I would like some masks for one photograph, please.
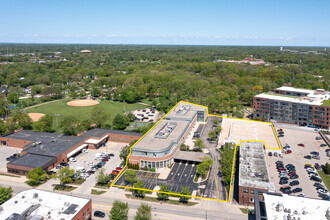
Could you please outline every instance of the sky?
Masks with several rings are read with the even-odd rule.
[[[195,45],[252,45],[275,46],[330,46],[330,0],[198,0],[70,0],[0,0],[0,42],[7,43],[85,43],[104,44],[162,44]]]

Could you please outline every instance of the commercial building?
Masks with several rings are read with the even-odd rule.
[[[261,117],[270,120],[275,120],[279,122],[290,123],[304,126],[311,125],[322,128],[329,128],[330,124],[330,93],[321,89],[314,90],[298,89],[291,87],[280,87],[273,92],[263,93],[255,96],[253,100],[254,117]]]
[[[326,220],[330,219],[330,205],[329,201],[304,197],[292,196],[284,194],[261,192],[256,191],[255,197],[255,201],[254,210],[256,220],[278,219],[282,219],[311,220],[311,219],[318,220]]]
[[[90,220],[92,217],[92,203],[91,199],[87,199],[71,196],[45,191],[35,189],[31,189],[26,191],[20,192],[0,206],[0,219],[5,220],[42,220],[46,219],[55,220]]]
[[[131,155],[129,158],[129,162],[133,164],[139,164],[140,167],[159,168],[170,166],[174,161],[176,154],[180,148],[180,146],[184,141],[194,125],[198,122],[205,122],[207,118],[207,108],[202,106],[187,103],[183,102],[179,102],[169,113],[165,115],[164,119],[160,121],[141,139],[133,146]]]
[[[96,149],[103,145],[108,141],[129,143],[140,138],[142,134],[131,132],[121,131],[95,128],[95,129],[90,130],[83,133],[78,136],[65,136],[53,133],[30,131],[32,130],[22,130],[0,138],[1,144],[6,146],[19,148],[22,149],[20,157],[12,161],[7,163],[7,171],[13,173],[21,175],[25,175],[34,168],[41,167],[45,170],[48,171],[52,169],[62,162],[67,162],[69,158],[79,153],[84,149]]]
[[[241,142],[239,149],[239,178],[238,189],[239,203],[246,205],[254,205],[254,194],[256,190],[263,191],[271,192],[275,192],[275,185],[270,180],[267,163],[266,162],[264,146],[263,142],[254,142]]]

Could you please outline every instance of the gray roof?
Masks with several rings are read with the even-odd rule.
[[[86,137],[84,138],[91,137],[99,137],[103,136],[103,135],[108,133],[109,134],[118,134],[125,135],[136,136],[141,137],[143,135],[140,133],[133,132],[118,130],[106,129],[94,128],[94,129],[87,131],[82,135],[79,137]]]
[[[33,141],[31,142],[39,141],[48,140],[52,138],[57,138],[61,136],[61,135],[54,133],[41,132],[29,130],[23,130],[18,132],[10,134],[4,137],[9,138],[22,140]]]
[[[41,155],[30,154],[26,154],[22,156],[13,161],[9,162],[8,164],[18,165],[28,167],[35,168],[40,167],[44,168],[44,164],[45,165],[53,160],[56,161],[56,158],[54,157],[45,156]]]
[[[174,157],[174,159],[188,161],[198,162],[202,162],[202,159],[204,155],[202,152],[198,152],[184,151],[177,151],[177,152]]]

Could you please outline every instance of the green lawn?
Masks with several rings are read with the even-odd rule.
[[[330,100],[325,100],[323,101],[321,106],[330,106]]]
[[[325,174],[324,171],[320,170],[319,172],[318,170],[318,173],[326,186],[329,191],[330,189],[330,175]]]
[[[106,192],[107,191],[99,190],[92,189],[91,192],[91,194],[96,195],[100,195]]]
[[[48,114],[52,115],[59,114],[59,122],[63,116],[73,116],[81,120],[90,118],[91,112],[95,106],[82,107],[68,106],[66,103],[72,100],[70,99],[64,99],[51,103],[36,107],[31,108],[26,110],[27,113],[41,113]],[[118,113],[123,114],[125,109],[126,112],[141,108],[147,108],[148,106],[140,104],[130,104],[116,101],[112,102],[112,101],[105,100],[100,102],[98,106],[102,107],[108,111],[111,115],[111,119],[109,121],[111,125],[112,120]]]

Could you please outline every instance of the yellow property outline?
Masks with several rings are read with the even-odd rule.
[[[258,121],[246,119],[236,118],[232,117],[222,116],[212,114],[208,115],[208,107],[206,106],[196,104],[184,101],[180,101],[152,127],[135,143],[131,146],[129,155],[128,155],[125,166],[124,167],[112,182],[109,187],[115,186],[114,187],[126,188],[140,190],[152,192],[163,193],[171,195],[182,196],[182,194],[178,193],[166,192],[140,188],[125,186],[118,185],[114,185],[115,182],[120,176],[127,166],[128,160],[132,152],[132,149],[136,143],[137,143],[152,129],[161,121],[166,117],[168,113],[172,111],[180,102],[198,106],[205,107],[207,111],[207,115],[210,116],[220,117],[225,118],[235,119],[248,121],[264,123],[269,124],[271,125],[278,144],[279,148],[274,148],[266,147],[266,145],[265,141],[247,140],[241,140],[239,144],[235,144],[234,154],[232,168],[231,178],[228,196],[228,200],[222,200],[218,199],[208,198],[198,196],[186,195],[184,196],[211,200],[217,201],[228,202],[230,201],[231,191],[233,179],[233,175],[235,164],[235,159],[238,145],[239,147],[242,141],[243,142],[263,142],[266,149],[282,150],[280,149],[282,149],[274,128],[273,124],[269,122]]]

